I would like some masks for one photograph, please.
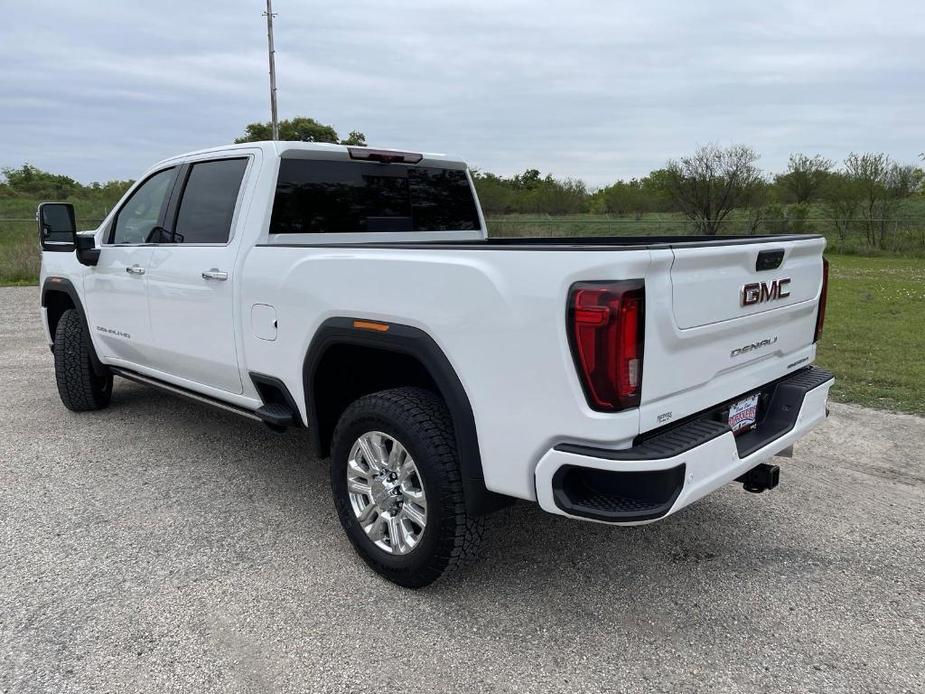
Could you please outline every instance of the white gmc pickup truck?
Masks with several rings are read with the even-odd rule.
[[[548,513],[624,526],[665,518],[734,479],[756,493],[777,485],[778,468],[768,463],[825,418],[832,374],[812,365],[823,322],[827,279],[823,237],[807,236],[490,239],[465,162],[442,155],[291,142],[265,142],[203,150],[161,162],[144,174],[94,232],[77,232],[72,205],[46,202],[39,209],[42,314],[63,405],[76,412],[107,407],[115,376],[149,384],[262,422],[277,430],[306,426],[319,455],[330,457],[332,489],[341,522],[355,549],[374,570],[402,586],[426,586],[473,551],[486,514],[517,498],[536,502]]]

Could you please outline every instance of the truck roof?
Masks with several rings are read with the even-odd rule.
[[[206,154],[213,154],[231,152],[236,150],[260,148],[267,154],[271,156],[281,156],[291,153],[298,157],[300,153],[328,153],[334,158],[348,158],[350,149],[365,149],[383,152],[410,153],[423,155],[422,163],[445,163],[465,166],[465,161],[460,157],[439,153],[433,153],[386,147],[365,147],[327,143],[292,141],[268,141],[231,144],[191,151],[168,158],[157,163],[153,168],[157,168],[175,161]]]

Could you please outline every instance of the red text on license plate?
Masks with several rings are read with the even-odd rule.
[[[733,433],[743,433],[755,425],[757,418],[757,414],[759,394],[755,393],[735,402],[730,407],[728,417],[728,423]]]

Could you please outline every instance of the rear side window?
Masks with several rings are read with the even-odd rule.
[[[383,163],[282,159],[270,227],[270,234],[309,233],[341,233],[478,230],[480,226],[476,205],[465,170]]]
[[[180,203],[174,229],[176,243],[226,243],[229,238],[235,206],[247,162],[246,158],[238,158],[196,163],[191,166]]]

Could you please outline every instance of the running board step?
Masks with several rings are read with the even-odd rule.
[[[297,423],[295,415],[287,405],[280,403],[275,403],[271,402],[260,407],[254,413],[266,424],[272,428],[282,430]]]
[[[151,386],[163,391],[205,404],[260,422],[266,421],[255,412],[205,395],[194,392],[182,387],[167,383],[158,379],[146,376],[123,368],[111,366],[110,370],[117,376],[145,385]]]

